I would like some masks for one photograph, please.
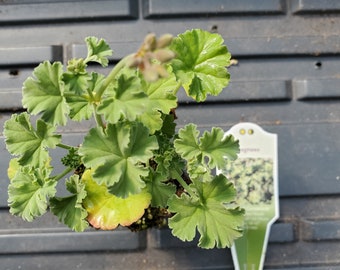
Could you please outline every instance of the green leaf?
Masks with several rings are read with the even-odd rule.
[[[88,226],[86,219],[87,215],[87,211],[82,206],[83,201],[87,194],[85,190],[85,184],[80,180],[78,175],[72,175],[66,182],[66,189],[74,195],[72,195],[64,198],[58,197],[51,198],[50,202],[51,206],[51,211],[60,219],[58,220],[62,222],[68,226],[73,230],[80,232],[85,230]]]
[[[77,169],[82,166],[82,163],[81,158],[78,153],[78,148],[73,147],[68,150],[68,154],[65,156],[61,158],[61,163],[65,166],[73,169]]]
[[[176,58],[172,60],[171,65],[176,76],[181,82],[188,96],[189,96],[200,102],[205,100],[208,94],[217,95],[228,85],[230,76],[226,68],[230,63],[230,54],[226,46],[223,45],[224,41],[220,35],[197,29],[193,29],[195,30],[187,31],[174,39],[170,47],[176,53]]]
[[[84,206],[88,213],[87,219],[92,226],[99,229],[108,230],[115,229],[119,225],[128,226],[142,217],[151,200],[151,195],[146,190],[142,190],[140,194],[131,195],[125,199],[117,197],[109,193],[105,185],[98,185],[93,179],[91,175],[93,173],[89,170],[84,172],[83,177],[86,187],[87,196],[84,200]]]
[[[208,165],[204,162],[201,161],[201,159],[193,159],[189,161],[186,164],[187,171],[191,179],[196,180],[203,181],[203,182],[212,180],[211,170]]]
[[[238,142],[234,140],[233,135],[226,136],[222,129],[213,127],[211,132],[205,131],[202,137],[198,139],[199,132],[194,124],[189,124],[184,128],[179,131],[179,138],[174,141],[174,145],[176,150],[182,157],[188,161],[190,161],[194,158],[196,158],[203,163],[205,159],[205,156],[209,160],[208,164],[211,169],[216,167],[223,168],[226,162],[225,158],[232,160],[236,159],[239,151],[239,147]]]
[[[90,77],[88,74],[73,74],[68,72],[63,74],[63,80],[69,91],[73,92],[77,95],[81,95],[87,88],[88,84],[88,79],[89,81]]]
[[[55,128],[41,120],[37,120],[36,131],[30,122],[29,115],[25,112],[18,115],[14,113],[11,118],[5,122],[4,131],[5,140],[8,151],[13,155],[19,155],[19,165],[27,165],[29,164],[34,167],[40,167],[50,160],[47,148],[55,148],[61,139],[61,136],[54,134]]]
[[[142,114],[138,116],[137,115],[137,120],[143,124],[143,125],[149,129],[150,134],[153,134],[161,128],[163,123],[161,113],[158,111],[153,110],[148,107],[146,111]]]
[[[69,108],[64,97],[64,83],[62,80],[62,73],[63,75],[62,64],[59,62],[52,63],[45,61],[36,68],[34,69],[33,76],[26,79],[23,85],[23,95],[22,104],[31,114],[35,115],[41,113],[44,121],[52,124],[53,125],[65,125],[67,121],[67,116],[69,112]]]
[[[75,121],[89,120],[92,116],[93,114],[93,108],[90,97],[87,95],[77,95],[65,93],[66,98],[67,102],[69,105],[71,110],[70,111],[70,118]]]
[[[93,97],[88,94],[79,95],[69,91],[65,93],[66,100],[70,107],[70,119],[77,121],[87,120],[91,118],[93,114],[93,104],[95,101]],[[105,78],[103,75],[93,72],[92,71],[90,78],[87,82],[87,88],[89,92],[94,94],[101,86]]]
[[[174,140],[174,145],[176,150],[184,159],[189,160],[196,157],[201,154],[201,153],[198,140],[199,132],[196,125],[192,124],[188,124],[183,128],[179,130],[178,135],[179,139]]]
[[[200,233],[199,246],[208,249],[216,247],[221,248],[230,247],[235,239],[242,235],[241,229],[243,225],[243,219],[244,211],[238,208],[229,208],[226,206],[233,201],[235,196],[235,190],[232,184],[222,175],[218,175],[210,182],[195,182],[195,186],[191,185],[199,196],[196,198],[191,197],[184,193],[179,197],[173,194],[168,203],[170,212],[176,213],[173,217],[169,219],[169,226],[172,230],[172,234],[184,241],[192,241],[196,234],[196,230]]]
[[[176,168],[177,170],[181,170],[185,168],[185,163],[184,161],[175,150],[172,142],[170,137],[169,139],[165,134],[157,134],[157,137],[159,145],[159,150],[155,151],[154,158],[155,162],[157,163],[156,172],[162,175],[166,178],[171,178],[171,173],[172,169]]]
[[[83,92],[87,87],[88,81],[90,78],[86,70],[86,66],[87,66],[84,59],[82,58],[74,58],[68,61],[67,69],[67,72],[64,73],[62,78],[69,91],[73,92],[77,95],[81,95]]]
[[[163,112],[165,114],[169,114],[170,110],[177,107],[177,98],[175,95],[177,91],[178,87],[178,82],[173,74],[169,74],[167,78],[160,79],[154,82],[149,82],[143,81],[143,85],[146,93],[148,95],[149,99],[152,104],[152,109]]]
[[[148,192],[152,195],[151,206],[156,207],[167,207],[167,203],[170,196],[174,194],[176,191],[176,187],[173,185],[169,183],[165,183],[163,182],[168,180],[162,175],[160,173],[156,173],[151,171],[149,175],[146,179],[146,183]]]
[[[107,185],[112,193],[119,197],[126,197],[130,194],[140,193],[142,188],[145,186],[145,182],[141,179],[141,176],[147,176],[149,170],[143,166],[153,155],[152,151],[158,148],[157,140],[155,136],[149,136],[148,129],[138,122],[131,123],[123,122],[119,122],[116,124],[108,124],[105,135],[101,128],[94,128],[89,131],[84,140],[83,144],[79,149],[79,153],[82,157],[86,167],[95,169],[93,177],[98,184],[103,184]]]
[[[141,88],[140,80],[133,74],[125,75],[127,74],[121,74],[118,79],[117,83],[114,88],[110,96],[103,100],[102,103],[98,107],[98,113],[103,115],[106,120],[111,123],[116,123],[120,120],[125,119],[129,121],[135,121],[137,116],[142,114],[145,110],[146,105],[148,101],[147,96]]]
[[[56,186],[57,182],[49,179],[49,175],[52,169],[48,168],[41,169],[39,168],[32,168],[25,166],[27,167],[21,167],[14,176],[8,188],[8,194],[9,196],[8,201],[10,208],[10,213],[21,217],[25,220],[30,221],[46,212],[49,198],[54,196],[56,192]]]
[[[88,53],[86,60],[88,61],[92,61],[97,62],[103,66],[105,66],[104,67],[108,65],[108,61],[107,57],[112,55],[112,50],[111,50],[109,45],[107,44],[105,40],[96,38],[97,37],[87,37],[85,40],[87,45]]]
[[[210,132],[205,131],[200,141],[200,148],[203,155],[209,157],[209,168],[213,168],[217,167],[222,168],[224,167],[226,162],[225,158],[228,158],[230,160],[235,160],[239,151],[239,144],[237,140],[235,141],[232,135],[225,136],[224,131],[220,128],[213,127]]]
[[[171,110],[177,107],[177,98],[175,95],[178,88],[178,83],[176,80],[175,76],[172,74],[166,78],[160,79],[154,82],[147,82],[143,79],[142,84],[146,94],[148,95],[148,99],[149,100],[145,101],[146,106],[142,115],[138,116],[138,118],[145,126],[149,128],[151,134],[156,131],[161,129],[163,121],[162,120],[163,114],[168,114],[169,114]]]
[[[161,133],[165,135],[170,138],[171,138],[175,135],[176,129],[175,117],[174,113],[169,113],[171,114],[165,114],[162,116],[163,124],[161,129]]]

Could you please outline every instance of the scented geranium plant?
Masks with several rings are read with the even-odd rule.
[[[215,175],[214,171],[237,158],[239,144],[232,136],[226,136],[221,128],[215,127],[201,134],[196,125],[191,123],[180,129],[176,128],[177,91],[183,91],[197,102],[204,102],[208,95],[217,95],[227,86],[229,79],[227,68],[230,63],[230,54],[220,35],[196,29],[173,37],[167,34],[158,38],[153,34],[148,34],[138,51],[121,59],[106,76],[100,73],[87,71],[88,64],[95,62],[106,68],[112,52],[105,40],[94,37],[86,37],[87,57],[71,59],[64,68],[61,62],[44,62],[34,69],[33,75],[24,81],[22,104],[26,111],[12,116],[4,125],[4,133],[7,150],[14,156],[9,165],[8,174],[10,181],[8,191],[10,212],[28,221],[35,219],[49,210],[71,229],[79,232],[91,227],[111,231],[121,225],[134,231],[168,225],[173,235],[184,241],[192,241],[198,231],[200,236],[198,245],[203,248],[230,247],[235,239],[241,236],[244,211],[235,205],[235,187],[223,174]],[[57,131],[71,121],[91,121],[94,125],[77,145],[68,145],[63,142],[63,134]],[[50,150],[55,148],[64,149],[65,155],[61,160],[65,170],[57,174],[52,166]],[[60,198],[56,188],[58,182],[64,182],[69,195]]]

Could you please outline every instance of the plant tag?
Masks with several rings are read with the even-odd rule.
[[[226,168],[219,171],[226,175],[228,179],[234,182],[238,195],[237,202],[246,212],[245,217],[244,232],[242,237],[236,240],[231,249],[235,270],[259,270],[263,268],[264,261],[270,229],[271,226],[279,216],[278,172],[277,134],[268,133],[259,126],[252,123],[241,123],[232,127],[227,133],[232,135],[239,140],[240,146],[240,152],[237,160],[231,162],[227,162]]]

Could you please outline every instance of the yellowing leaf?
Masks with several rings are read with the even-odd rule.
[[[141,193],[132,195],[124,199],[115,196],[109,193],[105,185],[99,185],[92,179],[92,171],[88,170],[84,172],[82,179],[85,183],[85,189],[87,193],[87,197],[84,199],[83,204],[88,213],[88,222],[95,228],[106,230],[111,230],[116,228],[120,225],[124,226],[128,226],[142,217],[146,208],[148,207],[151,201],[151,195],[144,189]]]
[[[19,161],[18,163],[18,158],[14,158],[10,160],[9,165],[7,172],[8,177],[11,181],[14,178],[17,172],[20,168]]]

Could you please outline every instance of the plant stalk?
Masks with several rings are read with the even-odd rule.
[[[103,121],[102,117],[96,112],[97,110],[97,106],[94,102],[93,105],[93,107],[95,119],[97,124],[97,126],[102,128],[104,133],[105,133],[105,127],[106,127],[104,122]]]
[[[61,143],[58,143],[57,146],[64,149],[69,150],[75,147],[71,146]]]
[[[97,112],[97,104],[94,102],[100,102],[101,98],[103,94],[110,84],[115,78],[121,69],[127,64],[130,59],[130,58],[134,56],[134,54],[130,54],[118,62],[105,79],[103,83],[99,89],[95,94],[94,97],[92,93],[89,93],[91,97],[92,97],[94,101],[93,106],[94,110],[94,114],[97,125],[98,126],[102,128],[105,133],[105,124],[102,119],[102,118]]]
[[[100,100],[102,95],[109,85],[115,78],[119,72],[128,62],[135,54],[135,53],[128,55],[119,61],[114,67],[105,79],[103,83],[95,95],[95,99],[96,101]]]
[[[188,192],[189,195],[194,198],[198,198],[198,197],[193,191],[190,187],[184,180],[179,172],[175,169],[171,171],[173,177],[182,185],[186,192]]]
[[[74,169],[69,167],[64,170],[64,171],[57,175],[53,177],[52,178],[56,181],[57,181],[61,179],[66,175],[72,171]]]

